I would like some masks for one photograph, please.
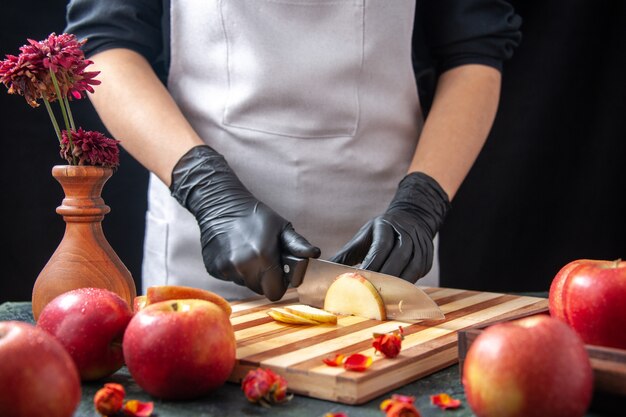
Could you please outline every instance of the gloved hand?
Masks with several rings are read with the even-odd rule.
[[[415,172],[405,176],[400,183],[393,199],[385,213],[376,217],[365,224],[347,244],[330,260],[352,266],[361,263],[361,268],[397,276],[414,283],[428,272],[432,265],[434,250],[433,240],[445,216],[450,204],[446,193],[433,178],[423,173]]]
[[[273,301],[281,299],[293,277],[283,271],[281,255],[288,254],[304,258],[320,256],[320,250],[312,245],[295,231],[290,223],[252,195],[239,180],[222,155],[208,146],[197,146],[188,151],[178,162],[173,170],[170,190],[173,196],[197,218],[201,233],[202,254],[207,271],[214,277],[243,285]]]

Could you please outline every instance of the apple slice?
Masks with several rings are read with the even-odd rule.
[[[212,302],[217,305],[229,316],[231,315],[232,311],[231,307],[227,300],[215,293],[210,291],[198,288],[172,285],[163,285],[161,286],[152,286],[148,288],[146,293],[147,301],[146,305],[153,304],[162,301],[181,299],[198,299]]]
[[[327,311],[306,305],[299,305],[293,305],[285,306],[285,310],[293,314],[315,321],[319,323],[337,324],[337,316]]]
[[[144,308],[148,303],[147,296],[145,295],[137,295],[133,300],[133,312],[135,313]]]
[[[275,307],[267,311],[267,314],[275,320],[281,322],[291,324],[311,324],[316,325],[321,323],[293,313],[292,313],[283,308]]]
[[[368,280],[358,273],[345,273],[338,276],[329,287],[325,297],[324,310],[339,314],[353,315],[378,320],[386,320],[386,310],[383,301],[377,289]]]

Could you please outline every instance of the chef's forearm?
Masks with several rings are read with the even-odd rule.
[[[451,200],[457,191],[483,146],[493,123],[497,109],[500,94],[501,74],[497,69],[482,65],[463,65],[443,73],[440,77],[432,107],[424,125],[420,138],[409,172],[421,171],[435,178],[446,192]]]
[[[135,52],[125,49],[111,49],[94,55],[91,59],[95,62],[89,69],[101,71],[98,77],[102,82],[90,98],[103,122],[111,134],[120,141],[123,147],[144,166],[159,177],[166,185],[170,186],[172,170],[177,161],[192,147],[203,143],[184,117],[178,107],[145,59]]]

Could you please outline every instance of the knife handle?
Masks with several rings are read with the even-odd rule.
[[[305,272],[308,265],[308,258],[301,258],[291,255],[282,255],[281,257],[283,268],[284,276],[288,284],[291,284],[292,287],[298,287],[302,283]]]

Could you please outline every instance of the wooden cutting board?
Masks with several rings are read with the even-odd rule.
[[[259,367],[268,368],[286,377],[290,391],[298,394],[348,404],[360,404],[408,383],[458,362],[457,331],[495,321],[547,311],[548,300],[541,298],[443,288],[420,287],[436,301],[446,316],[444,320],[420,321],[416,322],[380,321],[351,316],[340,316],[337,325],[319,325],[311,326],[293,325],[276,322],[265,314],[269,308],[278,306],[298,303],[296,291],[290,289],[280,302],[272,303],[261,297],[231,303],[233,312],[231,319],[237,341],[237,364],[229,381],[240,383],[249,370]],[[397,358],[388,359],[374,353],[372,346],[372,334],[396,330],[400,326],[404,327],[404,337],[401,354]],[[321,361],[338,353],[349,354],[356,352],[372,356],[374,360],[373,365],[364,372],[347,371],[340,367],[329,367]]]

